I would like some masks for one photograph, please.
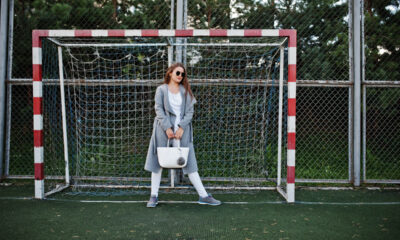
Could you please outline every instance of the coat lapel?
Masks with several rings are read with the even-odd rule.
[[[163,87],[164,95],[163,93],[164,97],[164,104],[167,112],[168,111],[169,113],[173,113],[172,108],[170,105],[169,101],[168,90],[168,85],[166,84],[164,84],[164,89]]]

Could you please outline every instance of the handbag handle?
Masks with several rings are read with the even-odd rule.
[[[180,148],[180,141],[178,138],[177,142],[178,140],[178,148]],[[169,140],[170,140],[168,137],[167,144],[168,149],[169,147]]]

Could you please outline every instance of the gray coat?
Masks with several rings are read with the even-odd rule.
[[[161,168],[158,162],[157,153],[157,147],[166,147],[168,138],[167,139],[166,131],[169,127],[174,130],[174,123],[177,116],[174,113],[168,99],[168,84],[164,84],[156,88],[155,101],[155,106],[156,116],[153,125],[153,130],[149,146],[148,152],[144,169],[153,172],[158,172]],[[184,175],[198,171],[196,158],[195,155],[193,143],[193,134],[192,119],[194,111],[194,105],[196,102],[195,98],[191,98],[190,93],[185,97],[185,88],[180,84],[180,92],[182,97],[181,116],[179,116],[181,119],[179,125],[184,131],[180,143],[180,147],[189,147],[189,152],[187,164],[183,169]]]

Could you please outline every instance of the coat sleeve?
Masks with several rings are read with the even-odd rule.
[[[197,102],[195,98],[191,99],[190,95],[189,97],[188,95],[189,101],[187,102],[191,102],[188,105],[188,107],[185,112],[185,115],[184,115],[182,120],[179,122],[178,126],[184,129],[189,125],[192,120],[194,112],[194,104]]]
[[[155,96],[155,106],[156,118],[159,122],[160,123],[163,130],[165,131],[169,128],[172,128],[172,125],[169,118],[166,114],[164,108],[163,99],[163,95],[160,88],[157,88]]]

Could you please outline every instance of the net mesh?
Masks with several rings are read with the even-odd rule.
[[[154,108],[154,97],[156,88],[161,84],[168,65],[168,48],[173,47],[178,50],[179,43],[170,45],[171,39],[164,38],[106,39],[75,39],[44,39],[43,46],[44,107],[45,155],[46,178],[51,180],[46,183],[47,190],[54,188],[61,180],[65,174],[62,134],[62,123],[57,53],[57,46],[62,46],[69,157],[69,171],[73,181],[73,190],[79,192],[138,192],[137,187],[146,187],[150,185],[150,173],[143,170],[150,140],[155,113]],[[193,38],[189,40],[184,50],[187,72],[193,93],[198,102],[195,106],[195,112],[193,120],[194,144],[200,175],[206,188],[233,189],[243,187],[256,188],[270,185],[277,178],[278,111],[280,52],[281,39],[262,39],[258,38],[234,39]],[[282,176],[284,182],[286,174],[286,87],[284,87],[282,156]],[[176,186],[191,189],[188,180],[179,171]],[[169,186],[169,171],[163,171],[162,186]]]

